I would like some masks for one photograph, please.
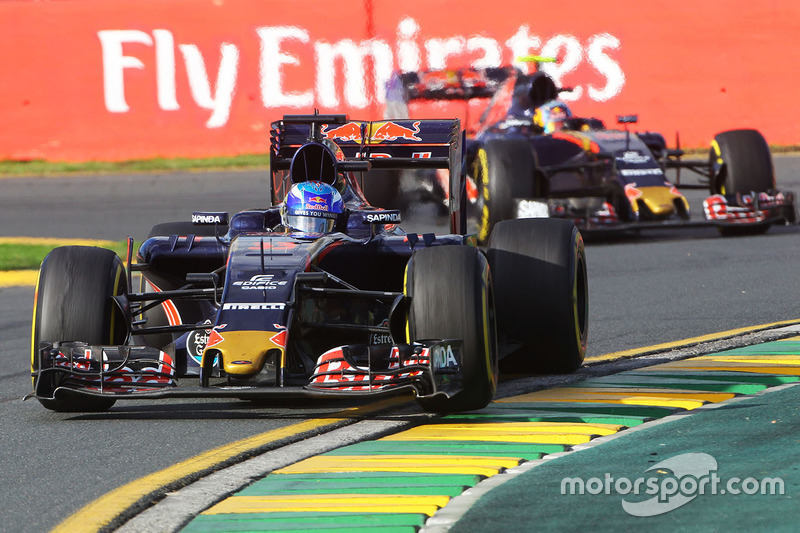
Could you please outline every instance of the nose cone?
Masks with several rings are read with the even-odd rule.
[[[653,186],[649,187],[642,187],[638,189],[641,193],[638,201],[644,203],[649,211],[656,217],[661,218],[666,218],[676,213],[676,200],[680,200],[685,204],[685,199],[681,193],[674,187],[658,186]]]
[[[266,361],[267,352],[272,349],[278,349],[282,351],[285,331],[222,331],[215,343],[210,339],[202,358],[221,356],[223,370],[229,374],[242,377],[251,376],[260,372]]]

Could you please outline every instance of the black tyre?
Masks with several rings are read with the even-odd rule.
[[[724,131],[715,136],[710,153],[712,173],[710,184],[710,194],[721,194],[731,199],[740,195],[771,191],[775,189],[774,167],[768,144],[759,131],[750,129]],[[719,226],[719,231],[724,235],[751,235],[765,233],[769,227],[768,223],[758,225],[741,225]]]
[[[452,412],[484,408],[493,398],[497,385],[498,367],[492,287],[488,263],[483,254],[476,248],[464,246],[441,246],[421,249],[415,253],[408,264],[406,276],[406,293],[411,299],[408,324],[408,332],[411,341],[430,339],[463,339],[462,364],[462,391],[451,398],[432,398],[420,400],[426,410],[438,412]]]
[[[491,140],[479,148],[474,159],[472,172],[478,188],[479,222],[478,239],[481,243],[487,241],[495,224],[503,220],[511,219],[516,217],[514,198],[529,198],[541,196],[541,189],[538,185],[536,154],[528,141],[520,139],[510,140]]]
[[[46,256],[41,265],[35,296],[32,331],[31,371],[38,370],[39,363],[38,350],[41,343],[60,341],[80,341],[95,345],[113,345],[125,343],[128,332],[128,325],[113,300],[113,296],[127,294],[127,281],[122,261],[113,251],[95,247],[69,246],[54,249]],[[38,400],[48,409],[65,412],[92,411],[105,411],[115,403],[114,399],[88,397],[73,395],[64,398]],[[53,377],[42,377],[51,381],[42,384],[46,390],[53,390],[58,386]],[[38,385],[34,376],[34,389]]]
[[[507,342],[523,346],[502,360],[499,366],[503,372],[525,372],[566,373],[574,371],[582,364],[586,353],[588,326],[588,289],[586,259],[582,236],[573,223],[562,219],[520,219],[498,223],[491,236],[487,256],[493,273],[498,331]]]
[[[167,236],[176,235],[184,236],[188,235],[205,236],[225,235],[230,227],[226,224],[220,224],[215,227],[214,225],[196,225],[186,221],[173,222],[161,223],[153,226],[149,233],[147,238],[159,236],[163,237]]]
[[[762,135],[757,130],[746,129],[726,131],[715,136],[710,155],[713,175],[710,185],[710,194],[722,194],[728,196],[734,196],[738,194],[750,194],[754,192],[766,192],[775,189],[774,169],[771,155],[768,144]]]

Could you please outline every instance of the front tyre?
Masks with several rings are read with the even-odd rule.
[[[451,398],[434,397],[419,400],[426,410],[438,412],[451,412],[480,409],[486,406],[494,397],[498,376],[497,355],[492,284],[487,260],[477,248],[465,246],[441,246],[421,249],[415,252],[407,265],[405,293],[411,300],[408,322],[409,342],[428,339],[460,339],[462,343],[462,390]]]
[[[68,246],[53,249],[44,259],[41,266],[35,294],[32,331],[31,368],[33,373],[39,370],[38,350],[42,344],[60,341],[81,341],[93,345],[118,345],[124,343],[128,334],[128,326],[112,297],[127,294],[127,282],[122,260],[112,251],[96,247]],[[40,403],[48,409],[64,412],[90,411],[94,412],[107,410],[115,403],[114,399],[70,395],[62,398],[39,399]],[[33,386],[52,391],[60,385],[51,374],[41,377],[33,376]],[[36,384],[38,379],[48,380],[47,383]]]
[[[563,219],[519,219],[499,223],[492,233],[487,254],[494,280],[498,328],[510,345],[520,345],[519,349],[502,360],[501,367],[504,372],[569,373],[580,367],[585,357],[588,331],[588,289],[586,259],[582,236],[573,223]]]
[[[775,187],[774,167],[769,146],[759,131],[751,129],[723,131],[715,136],[710,153],[712,176],[710,183],[710,193],[726,196],[730,202],[741,196],[773,191]],[[720,226],[719,230],[724,235],[735,235],[760,234],[766,232],[769,225],[761,224],[759,225],[744,225]]]
[[[770,191],[775,189],[774,169],[769,147],[763,136],[756,130],[747,129],[725,131],[715,136],[710,155],[714,177],[711,181],[710,194],[720,194],[730,196]]]

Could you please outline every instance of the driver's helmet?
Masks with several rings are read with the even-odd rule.
[[[563,101],[555,100],[546,103],[537,108],[534,114],[533,120],[535,124],[543,129],[546,134],[564,129],[565,121],[573,116],[568,106]]]
[[[288,230],[305,234],[321,234],[330,233],[333,229],[339,214],[343,212],[343,201],[339,192],[332,186],[319,181],[306,181],[292,185],[281,208],[282,223]]]

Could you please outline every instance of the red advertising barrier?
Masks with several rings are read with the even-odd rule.
[[[377,0],[343,2],[254,0],[74,0],[45,2],[6,0],[0,3],[0,119],[0,159],[111,160],[165,156],[206,156],[266,152],[269,123],[286,113],[343,112],[355,118],[380,118],[383,114],[383,85],[393,70],[466,66],[500,66],[526,54],[556,55],[560,62],[549,73],[574,91],[563,95],[577,115],[598,117],[613,124],[617,114],[639,114],[639,128],[663,133],[669,140],[679,131],[684,146],[704,146],[718,130],[742,127],[759,128],[771,144],[800,144],[800,101],[796,96],[800,58],[800,3],[732,0],[614,3],[579,0],[563,3],[506,0],[401,2]]]

